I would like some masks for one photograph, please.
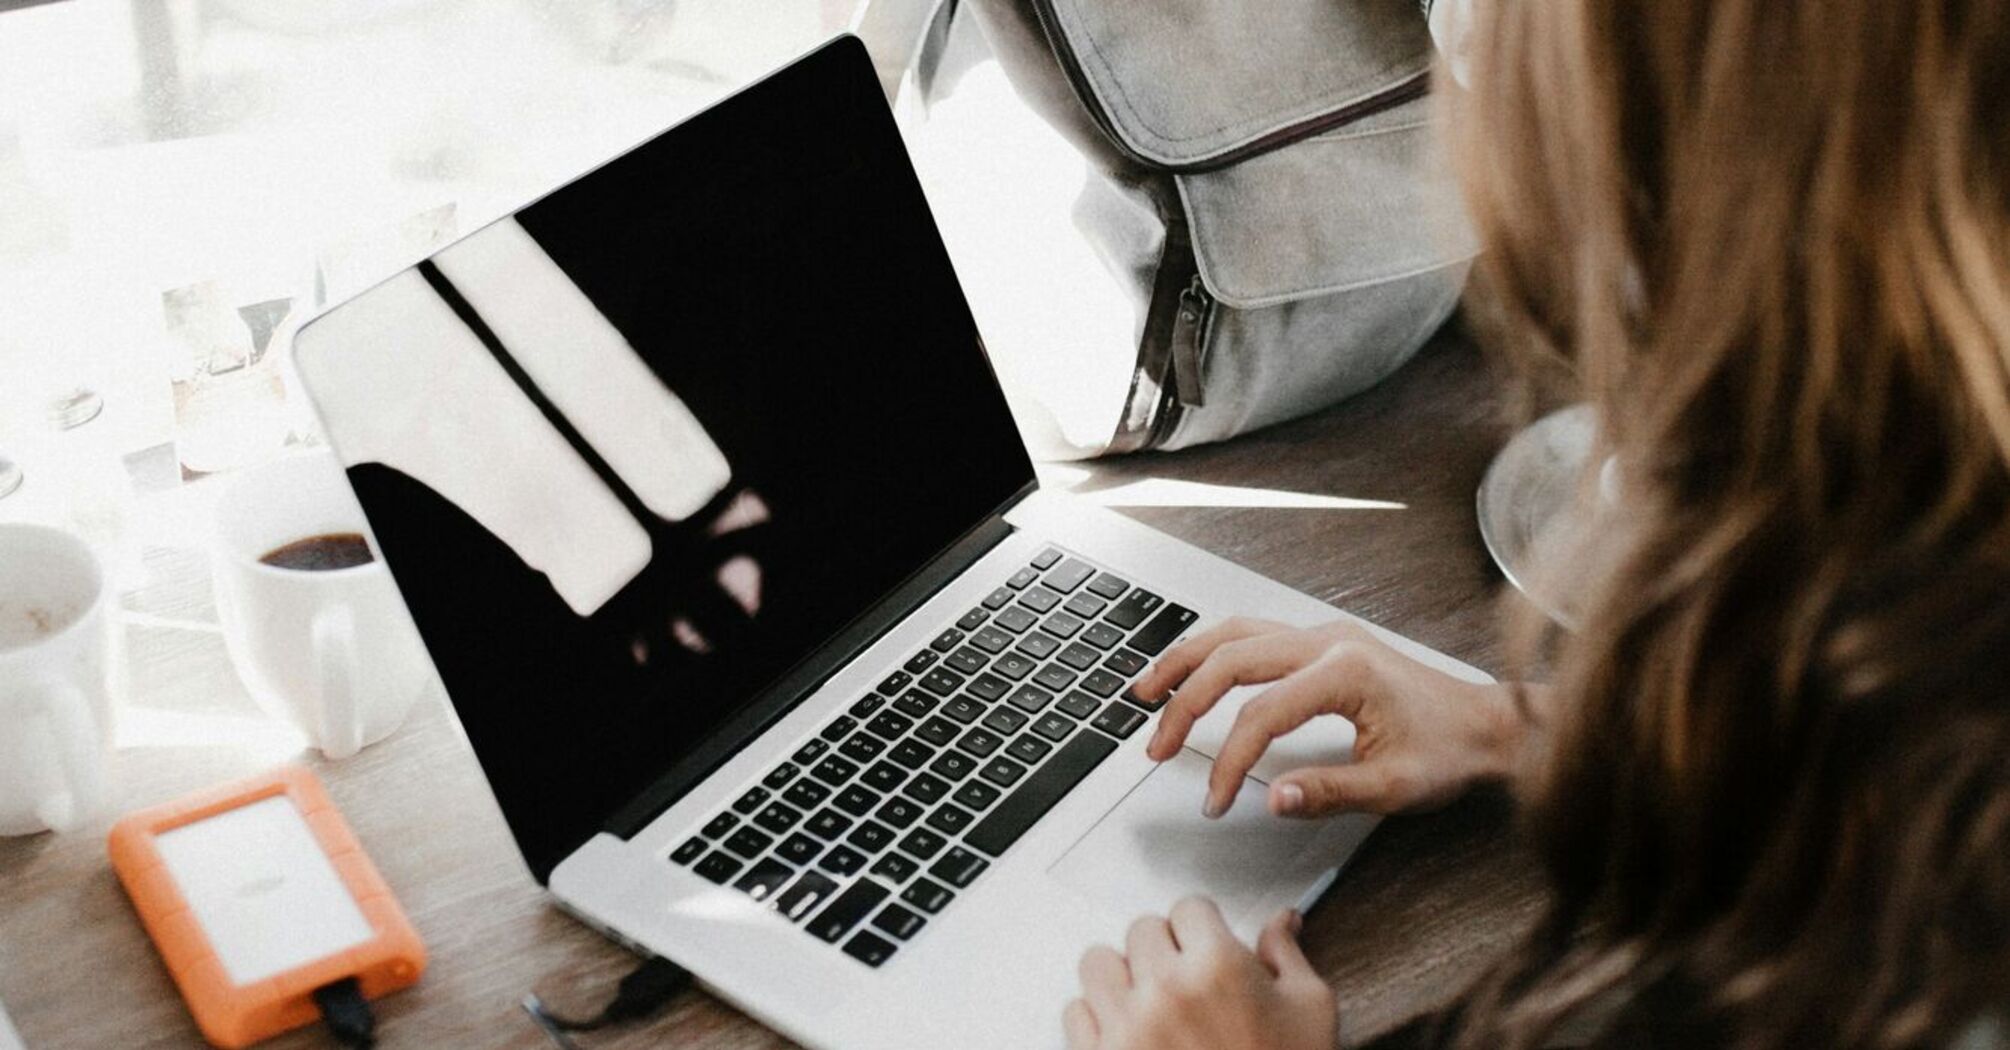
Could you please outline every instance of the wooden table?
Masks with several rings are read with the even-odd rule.
[[[1498,386],[1471,345],[1448,333],[1390,383],[1336,410],[1218,447],[1095,465],[1078,491],[1103,490],[1148,477],[1389,501],[1402,509],[1286,509],[1274,507],[1157,507],[1132,510],[1138,519],[1490,671],[1502,670],[1493,609],[1501,580],[1480,546],[1472,498],[1485,465],[1504,437]],[[385,1047],[548,1046],[516,1004],[527,991],[586,1014],[635,960],[553,908],[523,868],[476,765],[439,697],[429,698],[399,733],[339,766],[310,758],[428,942],[432,966],[420,985],[379,1005]],[[1310,957],[1338,988],[1348,1037],[1370,1036],[1452,996],[1529,924],[1542,899],[1537,873],[1510,841],[1506,802],[1488,794],[1430,815],[1385,821],[1307,922]],[[31,1049],[197,1045],[199,1036],[104,860],[103,822],[77,833],[0,840],[0,996]],[[163,546],[147,551],[154,582],[126,596],[133,709],[118,756],[121,812],[289,760],[294,744],[259,717],[225,660],[199,553]],[[708,995],[692,991],[646,1025],[584,1039],[590,1046],[781,1046],[786,1042]],[[312,1030],[273,1043],[284,1048],[328,1045]]]

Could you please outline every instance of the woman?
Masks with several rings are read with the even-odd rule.
[[[2010,984],[2010,10],[2007,0],[1692,0],[1547,0],[1486,5],[1470,41],[1472,89],[1447,103],[1469,205],[1488,244],[1475,305],[1534,372],[1561,362],[1604,419],[1626,510],[1596,553],[1601,584],[1543,689],[1468,687],[1419,667],[1351,632],[1230,623],[1170,653],[1139,688],[1149,695],[1180,685],[1151,746],[1163,758],[1231,683],[1276,682],[1245,710],[1215,768],[1215,810],[1271,738],[1313,717],[1348,716],[1360,726],[1356,765],[1280,777],[1268,800],[1283,815],[1402,810],[1440,802],[1487,778],[1511,778],[1554,892],[1539,927],[1451,1010],[1410,1026],[1402,1045],[1523,1048],[1551,1045],[1570,1027],[1598,1046],[1891,1047],[2000,1046]],[[1082,960],[1083,996],[1063,1017],[1073,1047],[1331,1047],[1333,998],[1297,951],[1287,915],[1251,951],[1232,941],[1204,902],[1188,902]]]

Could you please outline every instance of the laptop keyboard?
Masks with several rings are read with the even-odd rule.
[[[774,768],[673,852],[669,859],[716,883],[733,886],[869,967],[886,962],[1147,720],[1155,706],[1138,702],[1127,688],[1149,663],[1197,620],[1196,613],[1051,547],[1017,572]]]

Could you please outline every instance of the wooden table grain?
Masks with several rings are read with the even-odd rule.
[[[297,757],[319,773],[408,910],[432,953],[423,982],[378,1006],[384,1047],[547,1047],[517,1002],[533,989],[552,1004],[587,1014],[635,959],[555,909],[523,868],[486,786],[441,697],[429,697],[395,736],[336,766],[295,754],[252,705],[225,659],[198,553],[165,548],[147,551],[153,583],[126,596],[131,722],[149,732],[125,735],[118,755],[119,811],[127,811]],[[1506,434],[1497,382],[1468,341],[1450,331],[1384,386],[1331,411],[1216,447],[1094,464],[1076,489],[1094,497],[1147,477],[1380,501],[1392,506],[1357,509],[1232,505],[1128,508],[1144,522],[1497,674],[1503,666],[1495,625],[1500,582],[1479,541],[1472,498],[1485,465]],[[1507,802],[1488,793],[1431,814],[1386,820],[1308,919],[1305,938],[1312,960],[1339,990],[1345,1035],[1362,1039],[1450,998],[1528,926],[1541,902],[1540,878],[1512,839]],[[0,840],[0,996],[31,1050],[199,1046],[198,1035],[108,867],[102,838],[110,819],[75,833]],[[593,1047],[770,1047],[788,1043],[702,991],[690,991],[646,1024],[581,1038]],[[312,1030],[277,1039],[275,1047],[326,1046]]]

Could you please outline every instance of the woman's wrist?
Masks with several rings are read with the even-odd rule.
[[[1516,694],[1535,687],[1506,683],[1476,687],[1474,750],[1479,758],[1476,782],[1498,782],[1510,779],[1519,766],[1529,731],[1528,715]]]

